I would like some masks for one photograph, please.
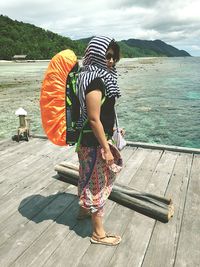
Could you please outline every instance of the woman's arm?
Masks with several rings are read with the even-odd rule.
[[[93,90],[86,95],[86,103],[88,119],[93,132],[104,151],[104,153],[105,159],[107,164],[111,165],[114,161],[114,159],[112,153],[111,153],[109,145],[106,138],[103,126],[100,120],[101,103],[102,93],[100,90]]]

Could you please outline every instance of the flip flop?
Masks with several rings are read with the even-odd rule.
[[[98,244],[102,245],[113,246],[118,245],[121,241],[121,237],[114,234],[105,233],[107,234],[104,237],[100,237],[92,236],[90,240],[92,244]],[[114,240],[109,242],[109,240],[105,241],[106,238],[110,239],[109,238],[115,239]]]

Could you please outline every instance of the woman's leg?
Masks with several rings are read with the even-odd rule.
[[[104,229],[103,222],[103,217],[98,215],[100,214],[97,212],[94,213],[92,213],[92,221],[93,231],[91,241],[93,243],[107,245],[118,245],[121,241],[121,237],[116,235],[106,233]]]
[[[105,231],[103,226],[103,222],[102,218],[104,217],[100,216],[99,216],[98,212],[94,212],[96,213],[92,213],[92,219],[93,233],[92,235],[94,236],[101,237],[105,236]]]

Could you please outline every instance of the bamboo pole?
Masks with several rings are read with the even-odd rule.
[[[174,208],[171,200],[163,197],[139,191],[132,188],[115,183],[109,198],[110,199],[122,205],[132,209],[142,214],[165,223],[169,221],[169,219],[173,216],[174,212]],[[77,186],[79,177],[78,170],[78,166],[64,162],[59,164],[55,166],[55,169],[58,173],[61,179],[66,182]]]
[[[177,146],[167,145],[161,144],[157,144],[141,142],[137,142],[127,141],[127,146],[136,147],[140,147],[150,149],[165,150],[179,152],[185,153],[189,153],[200,154],[200,149],[196,148],[183,147]]]

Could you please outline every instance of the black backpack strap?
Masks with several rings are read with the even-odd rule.
[[[84,133],[91,132],[93,131],[91,129],[87,130],[84,130],[84,129],[87,124],[89,120],[87,119],[86,118],[85,122],[84,122],[80,132],[78,140],[76,145],[76,149],[75,152],[78,152],[80,147],[81,141]],[[106,97],[104,96],[101,101],[101,106],[102,106],[106,99]]]

